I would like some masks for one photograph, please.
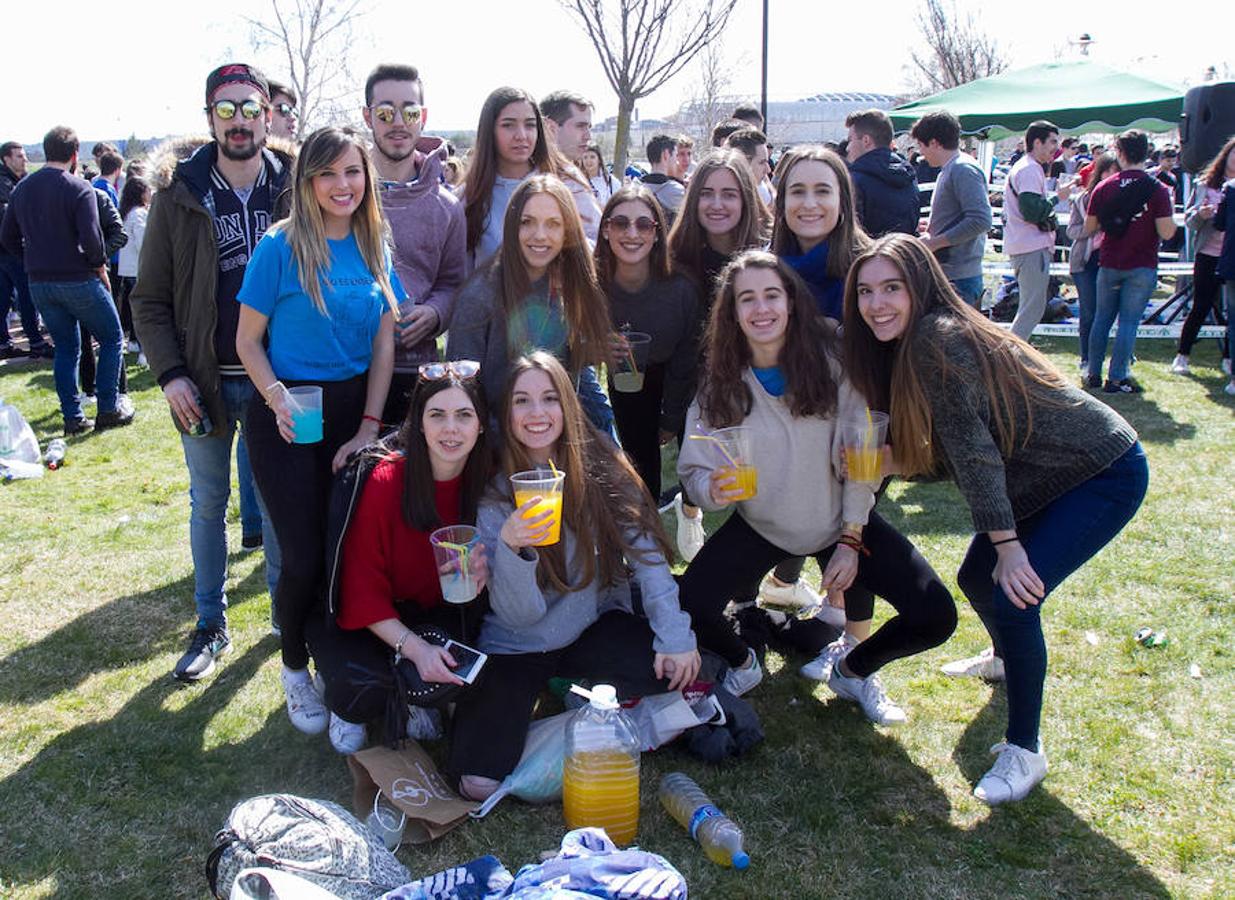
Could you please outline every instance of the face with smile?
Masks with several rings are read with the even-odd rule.
[[[434,393],[425,403],[421,424],[429,455],[431,467],[437,480],[448,480],[461,473],[481,431],[481,424],[472,401],[461,387],[451,387]]]
[[[537,193],[529,197],[522,210],[519,227],[519,241],[521,252],[531,280],[536,280],[544,275],[548,267],[561,251],[565,241],[565,228],[563,215],[556,200],[548,193]]]
[[[414,81],[385,80],[374,83],[372,91],[372,101],[369,107],[363,110],[363,117],[372,134],[374,146],[381,155],[393,162],[400,162],[412,155],[425,125],[425,111],[421,104],[422,100],[419,85]],[[373,111],[379,106],[384,108],[388,106],[394,109],[393,121],[386,123]],[[418,107],[421,111],[420,119],[410,123],[406,122],[404,111]]]
[[[877,256],[864,263],[858,272],[857,283],[858,310],[863,320],[871,330],[877,340],[884,342],[896,340],[904,334],[909,324],[913,301],[903,275],[897,266],[887,257]]]
[[[580,160],[585,173],[590,178],[594,178],[601,174],[599,157],[595,151],[589,150],[584,152]]]
[[[536,114],[531,104],[526,101],[516,101],[503,107],[499,113],[494,128],[495,146],[500,169],[515,170],[528,167],[537,142],[538,135]]]
[[[327,232],[350,229],[351,217],[364,198],[366,178],[364,164],[359,149],[350,145],[329,165],[312,177],[314,194],[320,207]]]
[[[1053,159],[1059,145],[1059,137],[1058,133],[1051,132],[1045,139],[1035,139],[1031,153],[1035,160],[1041,163],[1048,163]]]
[[[719,237],[729,235],[739,224],[742,213],[742,194],[737,177],[728,168],[718,168],[707,175],[699,194],[697,213],[702,227],[709,235]]]
[[[530,456],[537,462],[548,462],[563,431],[563,412],[560,398],[547,373],[538,369],[529,369],[520,374],[512,387],[510,421],[510,437],[526,448]]]
[[[627,200],[614,207],[603,229],[602,239],[607,240],[613,256],[620,264],[635,265],[647,260],[657,240],[654,212],[643,202],[636,200]],[[620,229],[614,219],[627,226]],[[652,225],[652,229],[645,229],[648,224]],[[640,230],[639,225],[644,225],[645,230]]]
[[[835,171],[822,160],[806,159],[795,164],[785,177],[783,183],[785,221],[789,231],[797,237],[802,251],[807,252],[829,237],[839,222],[841,203],[840,185]]]
[[[220,87],[213,95],[210,108],[207,114],[211,130],[224,157],[231,160],[241,161],[250,159],[257,155],[264,146],[271,123],[272,112],[266,99],[256,87],[242,83],[231,83]],[[213,108],[213,104],[220,100],[230,100],[238,106],[235,115],[229,119],[222,119]],[[263,112],[254,119],[245,119],[239,109],[240,104],[252,100],[264,105]]]
[[[734,278],[735,315],[739,326],[746,338],[754,357],[755,365],[765,367],[774,364],[784,343],[790,315],[789,299],[780,275],[775,269],[750,266],[738,272]]]

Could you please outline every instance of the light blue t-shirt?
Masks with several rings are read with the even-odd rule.
[[[373,343],[383,315],[390,312],[379,286],[366,266],[353,234],[344,239],[327,241],[333,258],[321,292],[329,316],[321,314],[300,285],[297,265],[286,237],[281,231],[271,231],[259,241],[248,264],[237,300],[269,317],[268,330],[269,341],[268,356],[276,377],[291,380],[343,381],[369,370]],[[406,295],[392,267],[388,251],[385,261],[396,300],[406,300]]]

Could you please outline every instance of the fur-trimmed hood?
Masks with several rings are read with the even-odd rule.
[[[147,175],[153,190],[161,190],[170,186],[175,176],[177,166],[190,157],[203,146],[212,143],[213,138],[205,133],[171,138],[164,141],[146,156]],[[297,149],[295,143],[268,134],[265,148],[277,157],[290,175],[297,156]]]

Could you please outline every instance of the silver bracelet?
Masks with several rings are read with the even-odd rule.
[[[402,657],[401,651],[403,646],[407,639],[413,635],[412,629],[408,628],[394,646],[394,656],[396,661]]]

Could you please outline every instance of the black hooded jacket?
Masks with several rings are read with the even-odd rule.
[[[920,211],[920,198],[914,169],[903,157],[886,148],[877,148],[866,153],[849,166],[855,189],[855,201],[859,220],[869,236],[876,237],[892,232],[916,234]]]

